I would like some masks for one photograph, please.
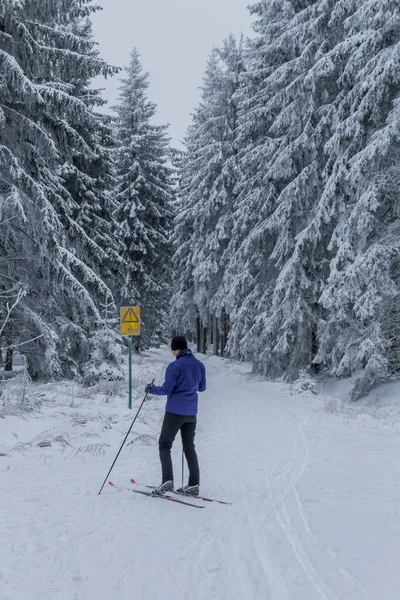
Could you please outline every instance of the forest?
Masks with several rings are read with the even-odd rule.
[[[90,20],[97,7],[89,0],[0,0],[0,353],[5,370],[12,371],[14,353],[23,355],[31,379],[77,378],[90,386],[102,378],[118,380],[124,343],[119,334],[118,316],[121,305],[139,305],[142,313],[141,349],[161,345],[172,332],[184,334],[197,343],[197,350],[250,362],[255,373],[291,381],[305,375],[358,376],[350,397],[356,401],[376,385],[400,373],[400,5],[396,0],[260,0],[249,7],[254,23],[250,39],[229,36],[209,52],[199,101],[188,127],[183,150],[172,147],[167,125],[154,124],[157,107],[148,97],[149,76],[141,62],[140,48],[133,48],[129,63],[122,71],[101,59]],[[97,75],[120,78],[120,96],[110,115],[101,91],[92,86]]]

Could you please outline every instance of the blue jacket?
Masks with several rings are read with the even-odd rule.
[[[162,386],[152,386],[151,390],[151,394],[168,396],[166,407],[166,411],[176,414],[188,416],[196,415],[198,411],[198,391],[203,392],[206,388],[206,376],[204,364],[194,357],[190,348],[179,352],[175,361],[170,364],[166,370],[165,381]]]

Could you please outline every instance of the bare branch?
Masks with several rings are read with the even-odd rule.
[[[17,293],[17,295],[14,302],[10,308],[8,301],[6,307],[7,310],[7,314],[3,323],[0,329],[0,337],[2,335],[8,321],[9,321],[11,314],[14,309],[26,295],[26,289],[22,288],[20,288]]]
[[[45,335],[44,334],[40,334],[40,335],[30,339],[30,340],[25,341],[18,344],[14,344],[4,347],[0,347],[0,350],[15,349],[27,344],[28,344],[41,338]]]

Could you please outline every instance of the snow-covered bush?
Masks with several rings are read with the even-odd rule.
[[[43,392],[38,389],[31,379],[28,372],[25,367],[16,375],[8,380],[0,382],[0,414],[6,415],[9,414],[17,414],[23,412],[30,412],[40,408],[43,404],[44,396]]]
[[[123,345],[120,334],[117,330],[117,323],[114,323],[114,328],[109,324],[103,324],[90,336],[89,345],[90,359],[83,367],[83,381],[85,385],[92,386],[102,381],[122,381],[125,377],[122,368],[122,361]]]
[[[305,369],[301,369],[299,373],[298,377],[291,387],[293,392],[299,394],[306,393],[310,393],[317,394],[319,390],[319,384],[310,374],[309,370]]]

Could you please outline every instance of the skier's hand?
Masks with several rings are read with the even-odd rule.
[[[145,388],[145,392],[146,394],[151,393],[152,385],[150,382],[149,384],[147,384]]]

